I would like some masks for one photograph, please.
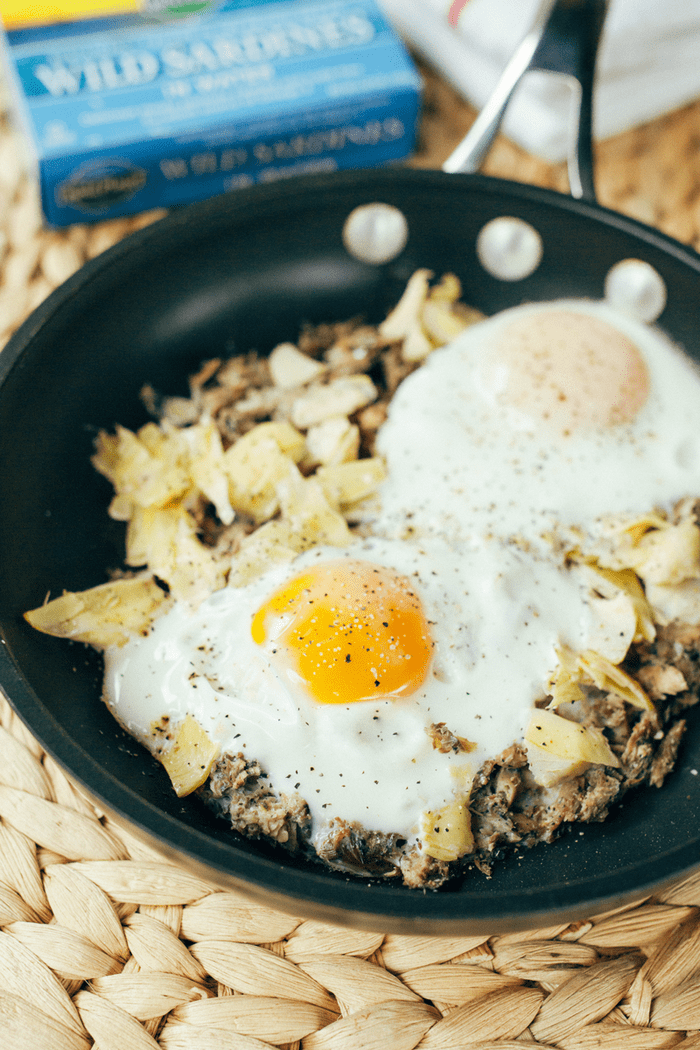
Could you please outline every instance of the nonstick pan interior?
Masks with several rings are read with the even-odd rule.
[[[297,861],[280,851],[239,839],[192,797],[178,800],[162,768],[117,726],[100,700],[100,658],[90,650],[33,632],[21,613],[64,589],[78,590],[105,580],[106,571],[122,562],[123,527],[106,516],[111,487],[89,465],[95,432],[118,422],[134,428],[147,420],[137,392],[146,381],[165,393],[186,393],[186,377],[205,359],[250,349],[267,352],[279,341],[295,338],[301,323],[340,320],[358,314],[380,321],[417,266],[460,276],[466,301],[488,313],[526,301],[571,296],[601,298],[608,269],[622,259],[643,258],[662,275],[669,299],[659,324],[692,355],[700,358],[700,259],[692,251],[628,219],[558,194],[482,177],[388,169],[301,179],[197,204],[139,232],[84,267],[37,310],[0,354],[0,461],[2,469],[0,528],[0,683],[18,712],[41,742],[103,805],[195,871],[297,914],[389,931],[455,933],[532,927],[603,909],[688,872],[700,861],[700,726],[692,726],[685,739],[677,767],[662,790],[648,789],[629,795],[606,823],[577,828],[556,844],[513,856],[497,866],[490,881],[476,872],[446,891],[427,893],[354,879]],[[539,230],[545,247],[540,267],[523,281],[501,282],[485,272],[476,258],[476,237],[486,221],[501,215],[517,215]],[[380,267],[356,261],[342,246],[342,224],[356,205],[378,201],[398,206],[408,220],[409,240],[400,257]]]

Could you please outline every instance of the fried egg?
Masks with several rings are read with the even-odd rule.
[[[619,313],[606,303],[576,300],[511,308],[467,329],[450,344],[438,350],[398,388],[378,440],[378,450],[386,459],[389,475],[382,492],[382,512],[376,527],[386,535],[441,534],[454,541],[474,534],[524,538],[532,543],[561,524],[595,529],[600,518],[623,513],[645,513],[656,507],[670,508],[680,497],[700,493],[700,375],[696,367],[660,331]]]
[[[128,730],[153,750],[153,726],[167,713],[173,725],[191,713],[223,752],[242,752],[260,762],[276,792],[298,791],[308,802],[316,828],[334,816],[380,831],[414,835],[421,811],[443,805],[487,757],[499,753],[525,731],[533,698],[543,694],[548,675],[554,671],[559,640],[577,648],[584,646],[589,623],[582,583],[553,566],[495,542],[477,542],[458,551],[439,540],[418,544],[376,538],[359,541],[347,549],[314,548],[245,587],[218,590],[193,612],[178,604],[156,621],[149,634],[106,652],[106,693],[111,710]],[[467,751],[442,753],[434,748],[428,727],[442,724],[471,745]]]
[[[369,535],[343,548],[314,547],[284,565],[275,565],[251,584],[215,592],[194,611],[176,603],[142,636],[106,653],[105,699],[120,722],[149,748],[155,749],[154,727],[165,715],[174,724],[191,714],[222,750],[257,759],[277,793],[297,791],[307,801],[317,832],[332,818],[359,822],[369,830],[416,837],[422,812],[437,810],[464,791],[481,764],[523,737],[535,702],[545,697],[560,646],[584,651],[594,626],[586,585],[556,554],[550,535],[563,525],[594,531],[605,516],[669,508],[684,495],[700,493],[700,378],[694,366],[659,332],[621,315],[602,303],[568,301],[515,308],[471,327],[406,379],[395,395],[377,443],[389,469]],[[445,726],[464,746],[443,750],[434,746],[433,726]]]

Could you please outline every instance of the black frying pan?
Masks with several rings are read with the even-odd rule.
[[[105,515],[111,489],[88,463],[96,430],[119,422],[134,428],[147,420],[137,392],[145,381],[168,393],[186,392],[186,377],[205,359],[250,347],[267,353],[277,342],[295,337],[301,323],[334,320],[362,313],[371,321],[381,320],[416,267],[458,274],[467,301],[489,314],[520,302],[568,296],[602,297],[606,276],[614,263],[631,258],[646,260],[665,281],[669,301],[658,323],[700,361],[700,256],[647,227],[586,201],[491,178],[428,171],[380,170],[300,179],[228,195],[184,209],[128,238],[84,267],[37,309],[0,354],[0,685],[41,744],[105,807],[182,863],[220,883],[297,914],[392,932],[485,933],[542,925],[606,909],[691,872],[700,862],[700,786],[691,771],[700,769],[700,718],[691,724],[676,769],[662,789],[632,792],[604,825],[590,825],[497,866],[491,881],[475,873],[444,892],[426,893],[351,878],[290,859],[285,853],[237,838],[193,797],[177,800],[163,769],[118,727],[100,700],[100,659],[93,651],[34,632],[21,617],[46,595],[97,584],[122,557],[123,528]],[[490,275],[477,260],[476,239],[487,221],[502,216],[520,217],[540,232],[544,247],[541,263],[529,278],[504,282]],[[399,256],[381,266],[360,262],[345,249],[341,232],[348,214],[359,205],[379,201],[396,206],[407,219],[408,241]]]

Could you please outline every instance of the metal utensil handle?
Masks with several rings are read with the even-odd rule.
[[[538,9],[534,23],[509,61],[492,94],[468,133],[443,165],[445,172],[473,172],[478,170],[490,149],[514,92],[527,70],[541,70],[567,75],[577,82],[579,93],[575,124],[571,130],[568,157],[568,171],[570,192],[573,197],[595,201],[592,136],[593,92],[596,58],[609,0],[543,0]]]

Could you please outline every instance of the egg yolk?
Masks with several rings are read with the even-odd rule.
[[[266,646],[274,661],[294,674],[311,698],[322,703],[350,704],[359,701],[405,697],[419,689],[429,670],[432,648],[429,624],[409,579],[388,568],[357,560],[347,559],[317,565],[287,582],[262,605],[253,618],[251,630],[255,643]]]
[[[574,311],[562,309],[530,314],[520,318],[506,327],[488,357],[484,373],[486,383],[502,403],[511,405],[535,419],[558,429],[564,434],[610,427],[631,422],[649,397],[650,382],[647,367],[640,350],[627,336],[603,319]]]

